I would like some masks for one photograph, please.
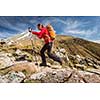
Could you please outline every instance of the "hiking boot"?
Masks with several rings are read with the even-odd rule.
[[[40,63],[40,66],[47,66],[47,64],[45,63]]]

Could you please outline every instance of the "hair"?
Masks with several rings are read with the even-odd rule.
[[[37,23],[38,28],[40,26],[42,26],[43,29],[44,25],[39,23],[38,25]]]

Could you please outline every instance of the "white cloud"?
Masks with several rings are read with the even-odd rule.
[[[74,30],[68,30],[67,32],[72,34],[76,34],[85,35],[91,35],[95,32],[94,31],[88,30],[82,30],[76,29]]]
[[[7,28],[12,29],[17,31],[21,31],[20,32],[24,30],[22,28],[21,25],[23,26],[23,23],[20,23],[16,25],[15,26],[10,23],[9,22],[9,21],[4,18],[6,17],[1,17],[0,19],[0,23],[3,23],[1,24],[0,24],[1,26]],[[25,25],[25,24],[24,23],[24,25]]]
[[[74,30],[79,29],[80,26],[83,26],[89,23],[90,22],[82,22],[77,20],[69,19],[66,21],[66,27],[64,28],[64,32],[66,32],[68,30]]]
[[[68,20],[67,23],[67,28],[66,26],[67,31],[69,29],[75,29],[77,28],[82,24],[76,20],[75,21],[71,20]]]
[[[30,20],[31,25],[32,24],[37,23],[37,20],[31,19],[33,20]]]
[[[0,38],[5,38],[9,36],[11,36],[11,34],[7,32],[0,32]]]
[[[97,43],[100,43],[100,40],[90,40]]]
[[[64,26],[63,34],[64,32],[67,36],[67,34],[76,35],[84,36],[84,38],[88,38],[92,35],[96,33],[97,33],[98,29],[96,25],[93,29],[89,28],[90,29],[81,28],[81,25],[83,27],[88,25],[89,22],[84,22],[76,20],[73,20],[69,19],[68,21],[67,19],[67,24],[65,28]]]

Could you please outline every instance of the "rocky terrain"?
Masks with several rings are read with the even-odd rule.
[[[33,36],[31,41],[30,39],[29,36],[29,33],[24,33],[8,39],[0,41],[0,83],[99,83],[100,81],[100,44],[95,43],[85,40],[77,38],[72,37],[70,36],[66,36],[58,35],[54,43],[53,49],[53,53],[54,53],[62,58],[63,62],[63,63],[62,67],[59,63],[53,61],[47,57],[48,66],[49,65],[51,66],[49,67],[40,67],[39,64],[41,61],[39,50],[40,50],[43,44],[43,41],[36,38],[36,37]],[[38,65],[35,64],[38,63]]]

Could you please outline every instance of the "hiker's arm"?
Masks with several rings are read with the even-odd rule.
[[[44,30],[43,30],[39,32],[32,31],[32,35],[33,34],[37,35],[41,40],[42,36],[42,34],[46,31]]]
[[[32,31],[32,34],[39,35],[40,32],[38,32]]]

